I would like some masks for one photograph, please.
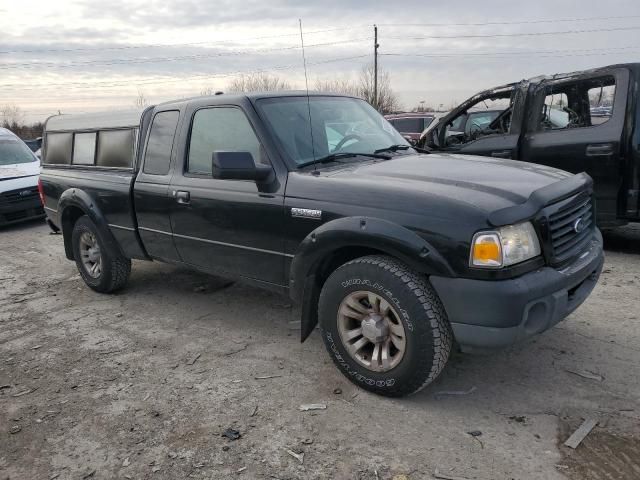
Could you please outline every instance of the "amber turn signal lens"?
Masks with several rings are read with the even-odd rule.
[[[499,250],[498,245],[492,243],[476,244],[474,250],[474,259],[484,262],[491,261],[489,260],[499,261]]]
[[[498,267],[502,265],[502,254],[500,240],[497,234],[492,233],[478,235],[474,240],[472,250],[472,265],[476,266],[493,267]]]

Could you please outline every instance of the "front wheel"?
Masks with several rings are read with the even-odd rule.
[[[131,261],[127,258],[120,254],[112,255],[104,248],[104,243],[94,223],[86,215],[79,218],[74,226],[71,239],[74,257],[78,270],[86,284],[92,289],[102,293],[108,293],[123,287],[128,280],[131,268]]]
[[[387,396],[403,396],[417,392],[435,380],[446,364],[452,347],[452,333],[442,304],[428,281],[397,260],[384,256],[368,256],[359,258],[345,264],[332,273],[323,286],[319,302],[319,316],[324,342],[335,364],[349,380],[367,390]]]

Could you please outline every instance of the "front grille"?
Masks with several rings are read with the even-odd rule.
[[[38,192],[37,187],[25,187],[27,188],[13,190],[5,192],[0,195],[0,204],[6,205],[26,201],[39,196]]]
[[[25,210],[21,210],[10,212],[0,213],[0,225],[7,223],[11,223],[32,218],[36,218],[44,216],[45,213],[43,207],[37,207],[30,209]]]
[[[551,263],[556,266],[564,264],[571,260],[587,249],[591,241],[595,224],[593,210],[593,198],[585,194],[580,194],[551,206],[546,209],[551,249]]]

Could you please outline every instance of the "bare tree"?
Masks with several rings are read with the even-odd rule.
[[[200,95],[203,96],[211,96],[221,92],[221,91],[222,90],[211,87],[205,87],[200,91]]]
[[[134,105],[139,108],[143,108],[148,106],[150,102],[149,101],[149,100],[144,94],[141,90],[138,90],[138,94],[134,102]]]
[[[378,69],[378,99],[374,98],[373,86],[374,78],[374,70],[373,65],[366,65],[360,72],[360,76],[355,80],[343,79],[323,80],[317,79],[315,85],[315,89],[320,90],[324,92],[337,93],[359,97],[368,102],[382,114],[396,112],[402,108],[398,99],[391,86],[391,78],[388,73]]]
[[[373,65],[369,64],[363,67],[360,73],[360,89],[362,97],[382,114],[392,113],[401,109],[401,104],[395,93],[391,87],[391,79],[388,72],[378,69],[377,98],[375,98],[374,89],[374,81],[375,71]]]
[[[391,80],[389,74],[379,69],[378,76],[378,95],[376,100],[374,93],[374,69],[373,65],[366,65],[360,72],[359,78],[355,80],[344,79],[324,80],[316,80],[315,87],[318,90],[334,93],[346,94],[359,97],[365,100],[383,114],[391,113],[401,109],[401,105],[398,98],[391,88]]]
[[[278,77],[264,72],[259,72],[257,73],[243,74],[230,81],[226,89],[231,92],[271,91],[290,90],[291,86],[289,82]]]
[[[342,79],[324,80],[316,79],[314,87],[316,91],[331,93],[335,93],[360,97],[361,93],[358,84],[352,80],[348,79]]]
[[[15,128],[21,126],[24,122],[24,114],[21,109],[17,106],[8,104],[0,108],[0,119],[4,128]]]
[[[0,108],[0,126],[10,130],[21,138],[26,139],[34,138],[42,136],[43,126],[43,122],[36,122],[29,125],[25,123],[25,114],[20,107],[13,105],[6,105]]]
[[[413,107],[410,111],[413,112],[419,113],[428,112],[432,112],[436,110],[434,107],[426,103],[426,101],[420,101],[418,105]]]

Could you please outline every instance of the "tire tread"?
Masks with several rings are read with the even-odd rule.
[[[430,346],[430,338],[424,334],[418,340],[418,345],[422,346],[423,350],[418,356],[421,360],[420,368],[422,373],[414,376],[415,382],[400,386],[396,389],[379,392],[391,396],[401,396],[415,394],[434,381],[443,370],[449,358],[453,343],[453,334],[443,305],[434,289],[429,283],[427,278],[414,271],[404,263],[392,257],[383,255],[372,255],[357,258],[346,263],[336,269],[334,273],[354,265],[362,264],[371,265],[389,272],[399,279],[413,294],[424,310],[425,314],[425,319],[429,321],[431,334],[433,341]],[[331,355],[333,361],[340,369],[340,365],[335,356]],[[433,351],[431,360],[426,354],[432,347]]]
[[[88,216],[85,215],[79,218],[74,225],[72,232],[73,238],[81,234],[81,230],[85,230],[90,232],[97,237],[100,244],[103,264],[102,275],[106,276],[106,283],[101,279],[99,283],[93,284],[87,276],[75,250],[77,241],[73,241],[77,267],[82,277],[87,285],[94,290],[103,293],[110,293],[120,289],[126,285],[131,272],[131,260],[120,254],[114,256],[109,254],[104,247],[104,243],[97,228]]]

